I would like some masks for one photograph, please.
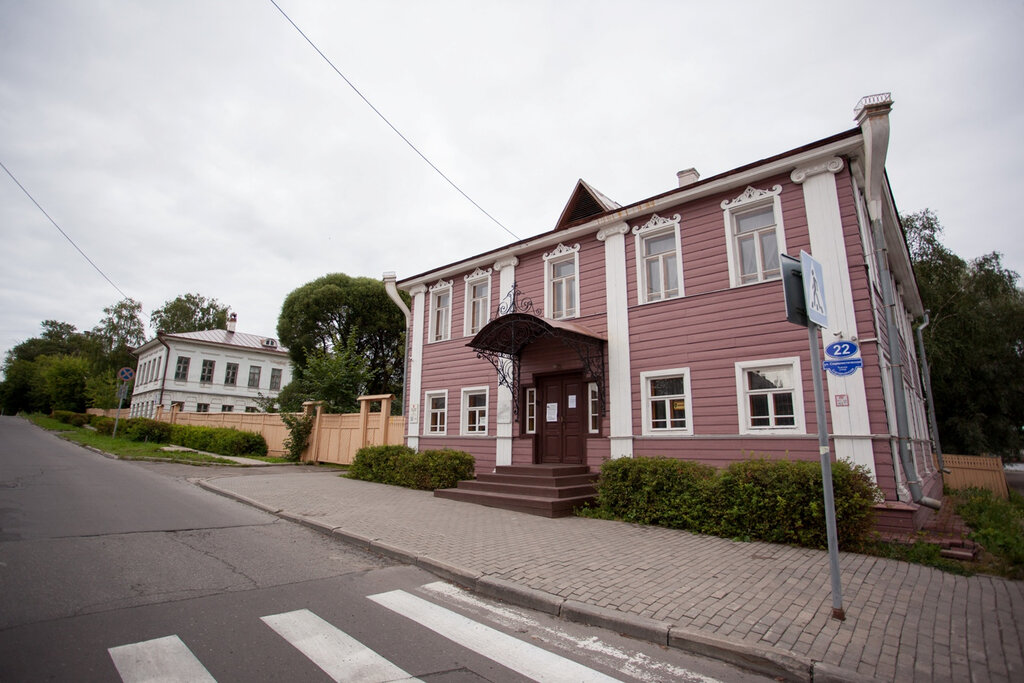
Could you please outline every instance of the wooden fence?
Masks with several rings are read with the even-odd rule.
[[[990,490],[996,495],[1004,499],[1008,499],[1008,490],[1001,458],[989,456],[969,456],[944,454],[943,459],[946,469],[950,470],[950,474],[944,474],[944,485],[952,489],[972,488],[980,488]]]
[[[387,444],[398,445],[404,443],[405,417],[389,415],[393,395],[359,397],[361,410],[358,414],[326,414],[322,412],[322,406],[315,402],[304,405],[305,414],[313,416],[314,422],[308,445],[302,456],[302,461],[342,464],[351,464],[357,451],[364,446]],[[278,413],[210,413],[182,412],[175,405],[170,412],[158,409],[156,419],[175,424],[233,428],[262,434],[267,443],[269,455],[282,456],[286,454],[285,440],[289,437],[289,431]],[[371,405],[380,403],[380,412],[371,412]]]

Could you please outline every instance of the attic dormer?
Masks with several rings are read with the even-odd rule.
[[[580,178],[569,200],[565,206],[555,226],[555,230],[562,230],[570,225],[622,207],[622,206],[601,193]]]

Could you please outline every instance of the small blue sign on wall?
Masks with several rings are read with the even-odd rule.
[[[863,366],[863,359],[859,358],[849,358],[833,360],[827,360],[823,361],[822,366],[825,370],[834,375],[839,376],[846,376],[851,375]]]
[[[825,349],[825,354],[832,358],[848,358],[857,354],[859,350],[859,346],[854,342],[841,340],[829,344]]]

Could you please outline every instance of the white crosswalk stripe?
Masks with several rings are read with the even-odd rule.
[[[573,681],[613,681],[617,680],[587,667],[487,626],[403,591],[398,590],[367,597],[371,600],[424,626],[449,639],[531,679],[543,683],[555,683]]]
[[[214,679],[186,645],[176,636],[169,636],[151,640],[109,648],[108,651],[124,683],[163,682],[216,683]]]
[[[347,681],[371,683],[384,683],[392,681],[413,681],[409,674],[361,643],[308,610],[304,609],[291,612],[261,617],[266,624],[317,665],[335,681]]]
[[[366,596],[375,603],[415,622],[459,645],[539,683],[557,683],[573,681],[601,682],[617,680],[569,659],[526,642],[450,610],[401,590]],[[375,651],[307,609],[260,617],[264,623],[337,682],[388,683],[419,680]],[[170,636],[109,648],[108,652],[124,683],[215,683],[215,679],[178,636]]]

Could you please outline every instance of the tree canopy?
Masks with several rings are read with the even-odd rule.
[[[995,252],[967,261],[952,252],[941,243],[942,226],[933,211],[927,210],[901,217],[923,302],[930,315],[929,325],[922,332],[930,368],[934,404],[942,448],[947,453],[1020,455],[1024,440],[1024,293],[1018,285],[1019,275],[1003,265],[1001,253]]]
[[[292,291],[283,303],[277,329],[281,343],[287,346],[294,365],[296,378],[301,380],[315,354],[319,357],[338,355],[344,348],[351,348],[365,360],[365,377],[360,393],[401,395],[405,344],[405,319],[402,312],[387,295],[383,283],[372,278],[354,277],[338,273],[323,276]]]
[[[181,333],[217,329],[225,329],[229,306],[220,304],[219,300],[192,293],[185,293],[165,302],[163,306],[152,311],[150,321],[152,329],[169,333]]]

